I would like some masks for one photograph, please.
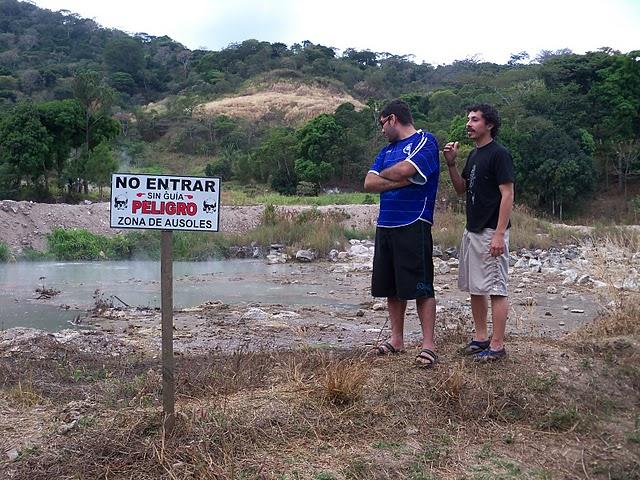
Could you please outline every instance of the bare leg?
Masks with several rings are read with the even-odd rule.
[[[422,343],[422,349],[429,349],[433,351],[435,347],[434,340],[434,332],[436,312],[436,303],[435,298],[420,298],[416,300],[416,308],[421,325],[423,338]]]
[[[509,305],[508,297],[504,296],[491,296],[491,304],[493,327],[493,331],[490,348],[495,351],[501,350],[504,346],[504,341]]]
[[[488,304],[486,296],[480,295],[471,295],[471,305],[473,320],[474,320],[475,330],[474,340],[481,341],[485,341],[488,339],[487,324]]]
[[[398,351],[404,349],[404,341],[403,337],[405,312],[407,304],[406,300],[402,300],[396,297],[389,297],[387,300],[389,315],[391,330],[391,337],[389,341]]]

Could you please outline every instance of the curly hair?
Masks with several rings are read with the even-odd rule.
[[[500,115],[496,109],[492,105],[486,104],[476,104],[470,105],[465,109],[467,113],[480,111],[485,122],[493,125],[491,132],[491,137],[494,138],[497,136],[501,123]]]

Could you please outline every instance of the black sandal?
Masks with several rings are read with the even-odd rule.
[[[490,340],[480,341],[472,339],[469,343],[460,349],[460,353],[463,355],[473,355],[488,349],[490,345]]]
[[[391,355],[395,354],[399,354],[404,352],[404,350],[396,349],[389,341],[385,341],[385,342],[378,346],[375,350],[377,356]]]
[[[433,367],[437,362],[437,355],[431,350],[425,348],[420,351],[416,357],[415,360],[416,365],[420,368],[429,369]]]

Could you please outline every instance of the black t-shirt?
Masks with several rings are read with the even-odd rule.
[[[470,153],[461,176],[466,180],[467,189],[466,194],[466,201],[467,231],[478,233],[486,228],[496,229],[498,220],[500,203],[502,197],[498,185],[514,182],[514,170],[512,157],[506,149],[495,141],[491,141],[488,145],[475,149]]]

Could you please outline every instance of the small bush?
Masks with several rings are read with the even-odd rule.
[[[322,384],[324,396],[329,402],[338,405],[348,405],[353,403],[361,398],[364,386],[369,377],[369,365],[363,361],[341,360],[342,361],[332,362],[326,368],[322,380]]]
[[[129,258],[131,254],[131,245],[129,239],[125,236],[106,237],[94,234],[83,229],[67,229],[58,228],[48,235],[48,245],[50,253],[58,260],[85,260],[116,259]]]
[[[0,242],[0,262],[6,262],[10,259],[11,255],[10,249],[8,245],[4,242]]]
[[[310,182],[302,181],[297,184],[296,191],[296,195],[301,196],[317,196],[319,192],[319,189],[317,184]]]

